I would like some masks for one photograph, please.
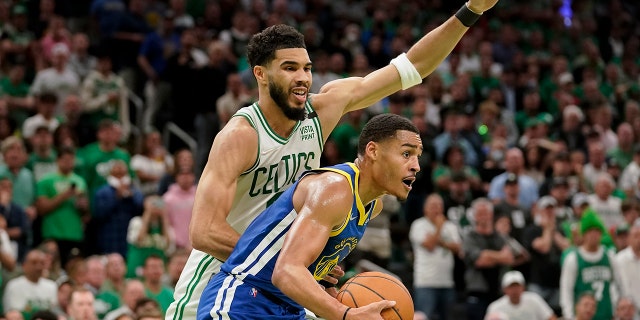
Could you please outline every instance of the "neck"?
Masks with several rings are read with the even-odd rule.
[[[161,283],[158,281],[147,281],[146,283],[146,287],[152,292],[156,293],[160,291],[161,289]]]
[[[259,101],[259,108],[263,109],[263,114],[266,119],[268,123],[275,132],[282,137],[288,137],[293,129],[297,122],[286,117],[281,109],[270,98],[266,98]],[[261,97],[269,94],[267,93],[260,93]]]
[[[370,202],[382,195],[383,193],[380,189],[376,187],[377,185],[371,175],[364,175],[360,174],[358,185],[358,192],[361,200],[364,205]],[[360,158],[357,158],[354,162],[357,167],[359,168],[361,173],[367,170],[371,170],[368,163]]]
[[[598,244],[584,244],[583,249],[584,247],[584,250],[590,253],[594,253],[597,252],[600,246],[599,242]]]
[[[509,297],[510,302],[514,305],[518,305],[520,302],[520,298],[519,296],[517,297]]]

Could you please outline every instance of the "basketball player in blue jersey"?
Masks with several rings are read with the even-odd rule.
[[[293,28],[282,25],[272,26],[253,36],[248,45],[248,59],[258,85],[258,100],[254,105],[240,110],[217,135],[212,145],[208,160],[198,184],[190,230],[192,244],[194,248],[175,288],[174,301],[167,312],[166,320],[194,319],[200,296],[209,278],[218,271],[222,261],[226,260],[249,223],[307,170],[317,168],[324,143],[343,115],[350,111],[364,108],[395,92],[418,84],[439,65],[452,50],[464,34],[483,12],[493,7],[498,0],[469,0],[455,15],[423,37],[405,53],[393,59],[390,64],[364,77],[352,77],[329,82],[316,94],[310,94],[312,65],[302,35]],[[340,276],[342,272],[337,270],[335,276]],[[336,283],[334,278],[327,279]]]
[[[218,319],[249,320],[256,319],[305,319],[305,308],[326,319],[382,319],[379,312],[394,305],[394,301],[382,301],[350,310],[317,283],[353,250],[362,236],[370,219],[375,217],[383,207],[378,198],[384,194],[390,194],[402,199],[406,199],[419,168],[418,159],[423,149],[418,129],[406,118],[392,114],[383,114],[372,118],[363,128],[358,145],[358,157],[354,163],[349,163],[308,171],[250,224],[239,240],[230,256],[204,290],[198,309],[197,320]]]

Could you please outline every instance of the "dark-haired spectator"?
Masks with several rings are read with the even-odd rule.
[[[446,192],[450,184],[451,177],[456,173],[460,173],[464,174],[470,184],[470,186],[474,191],[478,191],[482,189],[482,182],[476,169],[470,166],[465,164],[465,157],[464,150],[459,144],[452,144],[445,150],[441,164],[438,164],[434,170],[432,176],[434,183],[438,190],[442,192]]]
[[[143,196],[140,190],[136,187],[132,185],[132,181],[127,169],[127,164],[121,160],[112,160],[111,167],[105,184],[98,188],[93,199],[93,214],[92,219],[97,226],[98,252],[103,254],[116,252],[127,258],[128,247],[127,240],[127,232],[130,220],[142,212],[143,200]]]
[[[162,282],[162,277],[165,271],[165,265],[164,261],[160,256],[150,255],[144,261],[142,272],[143,281],[145,288],[145,292],[146,296],[156,301],[160,306],[163,313],[166,311],[173,300],[173,289],[164,286]]]
[[[1,96],[6,102],[9,109],[11,119],[15,122],[18,127],[22,128],[22,123],[30,116],[32,105],[29,98],[27,98],[29,92],[30,86],[25,80],[25,66],[19,63],[12,65],[9,69],[8,74],[0,79]]]
[[[44,259],[45,261],[44,253],[36,249],[29,251],[22,264],[23,275],[9,281],[6,285],[3,296],[3,306],[5,310],[19,310],[26,318],[30,318],[31,314],[40,310],[50,309],[57,305],[57,286],[54,281],[47,279],[43,277]]]
[[[216,102],[216,108],[221,129],[230,119],[232,115],[242,106],[251,102],[251,98],[246,87],[242,82],[240,75],[236,73],[232,73],[227,76],[226,91]]]
[[[556,313],[560,313],[559,293],[560,263],[563,250],[567,249],[570,243],[567,237],[563,236],[555,214],[557,203],[554,198],[547,196],[543,196],[537,203],[533,212],[534,220],[534,224],[529,225],[524,231],[523,236],[523,244],[531,254],[531,260],[529,286],[529,290],[538,294],[546,300]]]
[[[147,257],[154,255],[166,260],[167,252],[174,247],[173,231],[171,227],[164,202],[161,197],[156,195],[146,196],[144,203],[144,210],[141,216],[133,217],[130,221],[128,226],[127,237],[128,248],[127,257],[127,277],[130,278],[140,276],[142,267]]]
[[[519,194],[519,203],[525,208],[530,207],[538,200],[538,186],[535,180],[524,173],[524,157],[522,151],[517,148],[511,148],[506,152],[504,162],[505,172],[495,177],[491,181],[488,196],[492,201],[497,202],[504,198],[504,185],[509,173],[513,173],[518,176]]]
[[[579,189],[579,178],[571,175],[571,167],[570,154],[564,150],[551,155],[551,162],[550,164],[551,174],[547,176],[540,186],[539,191],[539,196],[544,196],[549,194],[552,185],[556,178],[566,179],[569,186],[569,190],[570,194],[575,194]]]
[[[37,198],[36,205],[38,212],[42,217],[42,238],[55,240],[58,247],[62,265],[66,264],[72,251],[81,249],[84,238],[84,231],[85,221],[88,216],[88,205],[87,186],[85,180],[74,172],[76,154],[74,149],[64,148],[59,151],[56,160],[57,170],[44,176],[37,184]]]
[[[136,302],[135,313],[139,320],[144,316],[154,315],[154,318],[158,314],[162,314],[161,306],[159,302],[153,298],[149,297],[145,297],[140,299]]]
[[[58,320],[58,315],[56,315],[53,311],[47,310],[41,310],[36,312],[32,315],[30,319],[33,320]]]
[[[57,106],[53,115],[62,116],[62,102],[67,95],[78,92],[80,87],[80,81],[78,77],[68,66],[69,49],[67,45],[60,43],[53,46],[51,50],[52,56],[52,60],[51,67],[38,71],[32,84],[30,90],[30,95],[34,96],[38,96],[46,92],[53,92],[57,97]]]
[[[31,148],[31,152],[25,166],[32,171],[36,183],[42,179],[42,177],[49,173],[57,171],[56,160],[57,153],[54,149],[52,131],[46,126],[39,126],[29,140],[29,143]]]
[[[52,132],[57,128],[60,123],[59,119],[55,116],[56,106],[58,102],[58,98],[56,94],[51,92],[47,92],[38,96],[36,100],[36,107],[37,113],[24,121],[22,128],[22,136],[28,139],[34,134],[37,128],[42,127],[46,127]]]
[[[174,160],[162,144],[160,132],[156,131],[152,131],[145,134],[142,141],[141,150],[132,157],[130,165],[140,183],[140,189],[145,196],[157,193],[160,179],[168,172],[172,172],[174,165]]]
[[[522,241],[522,235],[525,228],[526,227],[531,224],[532,220],[530,209],[521,205],[519,201],[519,187],[518,176],[513,173],[509,173],[505,182],[504,189],[505,197],[494,206],[495,219],[502,217],[508,217],[510,222],[510,236],[518,241]]]
[[[195,175],[192,169],[187,167],[184,167],[175,169],[175,183],[170,185],[169,189],[162,197],[166,207],[166,213],[174,233],[175,240],[175,244],[177,248],[191,249],[191,244],[189,238],[189,224],[191,217],[195,196],[196,189],[195,180]]]
[[[129,111],[129,94],[123,78],[113,72],[111,58],[106,52],[100,52],[97,57],[96,67],[89,72],[86,78],[82,83],[80,97],[82,102],[83,112],[87,113],[91,125],[94,129],[98,127],[101,121],[105,119],[110,119],[114,121],[118,121],[122,126],[122,135],[119,139],[126,140],[131,132],[131,127]]]
[[[157,194],[162,196],[167,192],[169,188],[175,181],[175,174],[177,169],[180,168],[180,170],[189,170],[187,169],[195,170],[195,161],[193,156],[193,152],[189,149],[183,148],[185,149],[180,149],[175,152],[173,157],[175,162],[173,170],[170,172],[165,173],[165,175],[160,179]]]
[[[109,174],[114,160],[121,160],[128,166],[130,160],[130,156],[128,152],[117,145],[121,135],[120,125],[118,123],[108,119],[104,119],[99,123],[97,131],[97,141],[84,147],[78,151],[78,156],[83,160],[83,171],[82,175],[85,179],[89,190],[88,195],[92,198],[98,188],[107,182],[106,178]]]
[[[462,111],[456,107],[447,107],[442,110],[442,114],[443,132],[436,137],[433,141],[433,143],[438,161],[444,161],[444,154],[448,147],[454,144],[459,145],[464,150],[465,164],[476,168],[479,163],[479,159],[472,144],[465,138],[461,134],[464,121]]]

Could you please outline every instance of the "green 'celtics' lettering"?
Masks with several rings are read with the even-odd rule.
[[[284,155],[279,162],[274,164],[264,164],[257,168],[253,172],[252,184],[248,194],[253,197],[263,194],[275,194],[282,191],[288,186],[296,181],[301,173],[313,167],[308,163],[316,158],[315,152],[303,152],[296,154]]]

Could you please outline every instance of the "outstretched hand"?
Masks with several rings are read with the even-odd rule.
[[[492,8],[498,1],[499,0],[469,0],[466,4],[469,9],[474,12],[480,14]]]
[[[375,302],[362,307],[350,309],[347,314],[345,319],[352,320],[360,320],[358,319],[367,320],[383,320],[381,313],[383,310],[395,306],[396,302],[387,300],[383,300],[381,301]]]

